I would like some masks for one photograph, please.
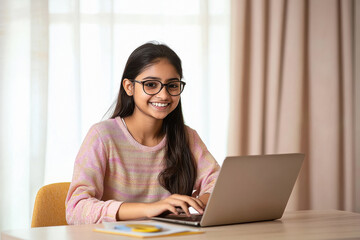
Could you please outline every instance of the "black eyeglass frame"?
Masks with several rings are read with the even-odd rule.
[[[186,83],[186,82],[179,80],[172,81],[165,84],[158,80],[150,80],[140,81],[133,79],[129,79],[130,81],[134,83],[135,82],[143,85],[143,90],[147,95],[151,95],[152,96],[157,94],[163,89],[164,85],[166,90],[171,96],[179,96],[183,91],[185,87]],[[150,94],[145,91],[145,83],[148,82],[155,82],[159,82],[161,86],[158,92],[154,93],[155,94]],[[175,95],[170,93],[169,89],[168,91],[168,86],[175,82],[180,82],[180,93]]]

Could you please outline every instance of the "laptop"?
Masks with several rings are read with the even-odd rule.
[[[218,177],[203,214],[192,214],[190,218],[184,214],[164,214],[151,218],[155,220],[204,227],[210,226],[252,222],[272,220],[281,218],[286,206],[302,165],[304,158],[304,154],[296,153],[291,154],[284,154],[243,156],[227,157],[224,161]]]

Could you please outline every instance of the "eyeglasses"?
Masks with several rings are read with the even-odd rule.
[[[152,80],[138,81],[134,79],[130,80],[130,81],[142,84],[143,86],[143,90],[146,94],[151,95],[155,95],[160,92],[163,88],[165,86],[168,93],[172,96],[177,96],[181,94],[186,84],[185,82],[178,80],[169,82],[165,84],[158,80]]]

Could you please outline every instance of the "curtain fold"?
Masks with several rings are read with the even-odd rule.
[[[268,154],[277,153],[302,152],[307,155],[298,180],[288,205],[288,209],[332,209],[355,210],[354,97],[353,54],[354,50],[353,13],[354,1],[350,0],[339,1],[335,0],[302,1],[290,0],[267,1],[263,0],[233,0],[232,5],[232,30],[231,45],[232,51],[231,64],[229,140],[228,155]]]
[[[35,199],[36,190],[40,188],[44,182],[44,174],[46,154],[47,136],[48,101],[48,74],[49,44],[49,25],[48,2],[47,0],[32,0],[30,3],[30,59],[30,87],[29,91],[30,97],[30,112],[29,116],[30,120],[29,125],[30,134],[29,149],[30,153],[29,160],[30,164],[29,165],[29,189],[30,199]],[[33,205],[33,201],[29,201],[29,209],[31,209]]]

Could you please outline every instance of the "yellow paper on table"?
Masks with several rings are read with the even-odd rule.
[[[104,222],[102,228],[98,228],[92,229],[96,232],[114,234],[133,237],[146,238],[168,236],[173,236],[193,234],[199,234],[204,232],[197,229],[167,224],[158,223],[154,224],[146,223],[133,222],[129,223],[130,222],[124,223],[119,222],[113,223],[108,223]]]

